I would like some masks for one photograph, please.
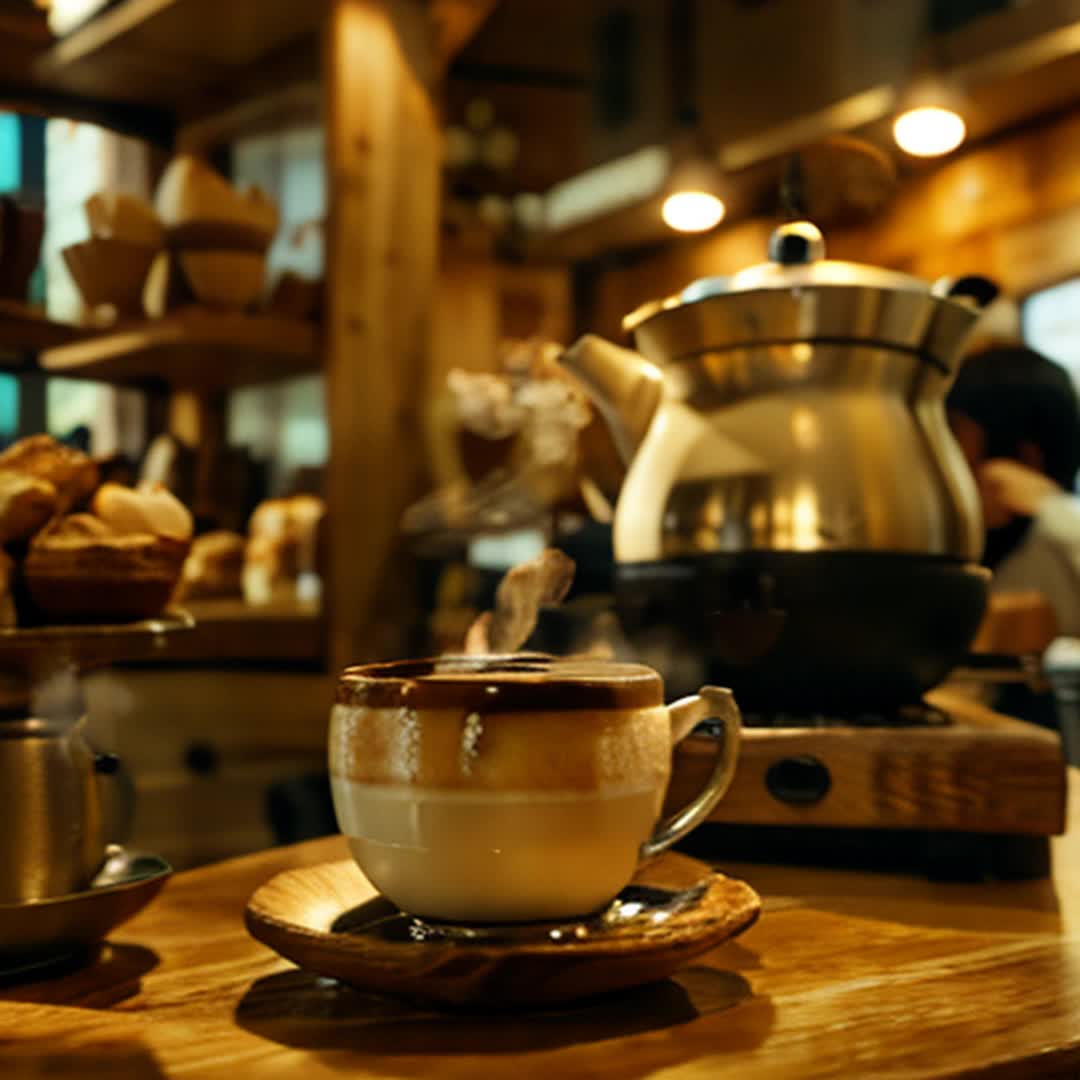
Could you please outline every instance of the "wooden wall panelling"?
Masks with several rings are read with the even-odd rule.
[[[1003,282],[1008,291],[1021,295],[1080,273],[1080,198],[1076,206],[1023,226],[1008,230],[995,239],[994,276]]]
[[[335,679],[328,674],[233,670],[116,668],[91,674],[84,680],[89,736],[96,747],[118,753],[135,781],[137,797],[133,845],[159,852],[179,867],[240,854],[266,847],[272,840],[266,814],[266,792],[275,781],[325,768],[325,738]]]
[[[636,263],[626,268],[602,274],[596,283],[593,314],[587,324],[598,332],[616,338],[621,336],[621,321],[623,316],[644,302],[674,293],[698,277],[730,273],[764,259],[767,241],[773,223],[755,220],[737,223],[710,237],[710,241],[675,240],[657,256]]]
[[[334,669],[361,658],[399,653],[405,646],[410,574],[403,572],[398,533],[400,515],[419,490],[423,455],[419,416],[429,342],[428,332],[437,236],[440,130],[428,91],[435,53],[425,6],[415,0],[334,0],[325,35],[324,76],[329,218],[327,258],[326,369],[331,450],[327,477],[330,512],[330,660]]]

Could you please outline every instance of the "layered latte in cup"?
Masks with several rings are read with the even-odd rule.
[[[667,708],[660,676],[640,665],[516,655],[399,662],[346,669],[340,681],[330,726],[329,762],[336,815],[358,865],[377,889],[406,912],[434,919],[471,922],[551,920],[584,914],[604,906],[629,882],[642,855],[667,845],[706,816],[730,781],[738,738],[738,715],[728,692],[710,689]],[[714,714],[727,726],[718,765],[708,788],[690,808],[654,832],[670,776],[672,745],[698,721]]]

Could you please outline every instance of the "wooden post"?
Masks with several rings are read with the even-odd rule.
[[[222,391],[193,390],[175,392],[169,400],[169,430],[183,445],[193,451],[195,459],[191,508],[197,520],[215,520],[219,508],[215,496],[218,490],[217,477],[226,443],[226,396]]]
[[[399,523],[403,509],[424,490],[421,423],[438,230],[440,134],[429,88],[436,69],[435,38],[426,5],[418,0],[333,0],[327,27],[324,72],[328,191],[326,357],[330,456],[328,476],[330,571],[327,578],[330,664],[335,669],[363,659],[392,656],[406,650],[408,624],[415,617],[411,569],[400,540]]]

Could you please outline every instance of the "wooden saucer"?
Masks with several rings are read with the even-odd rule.
[[[746,884],[714,872],[704,862],[667,852],[640,869],[632,882],[604,912],[572,922],[501,927],[440,927],[407,917],[377,893],[351,860],[341,861],[280,873],[258,889],[248,902],[245,922],[251,935],[303,969],[365,989],[450,1006],[513,1007],[547,1005],[664,979],[692,959],[752,926],[760,911],[760,897]]]

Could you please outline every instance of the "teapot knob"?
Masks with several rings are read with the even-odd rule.
[[[769,259],[773,262],[788,266],[805,264],[823,259],[825,255],[825,246],[823,234],[814,224],[808,221],[797,221],[784,224],[775,230],[770,237],[768,248]]]
[[[95,754],[94,763],[94,768],[97,773],[101,775],[113,775],[119,772],[121,765],[120,760],[115,754],[104,752]]]

